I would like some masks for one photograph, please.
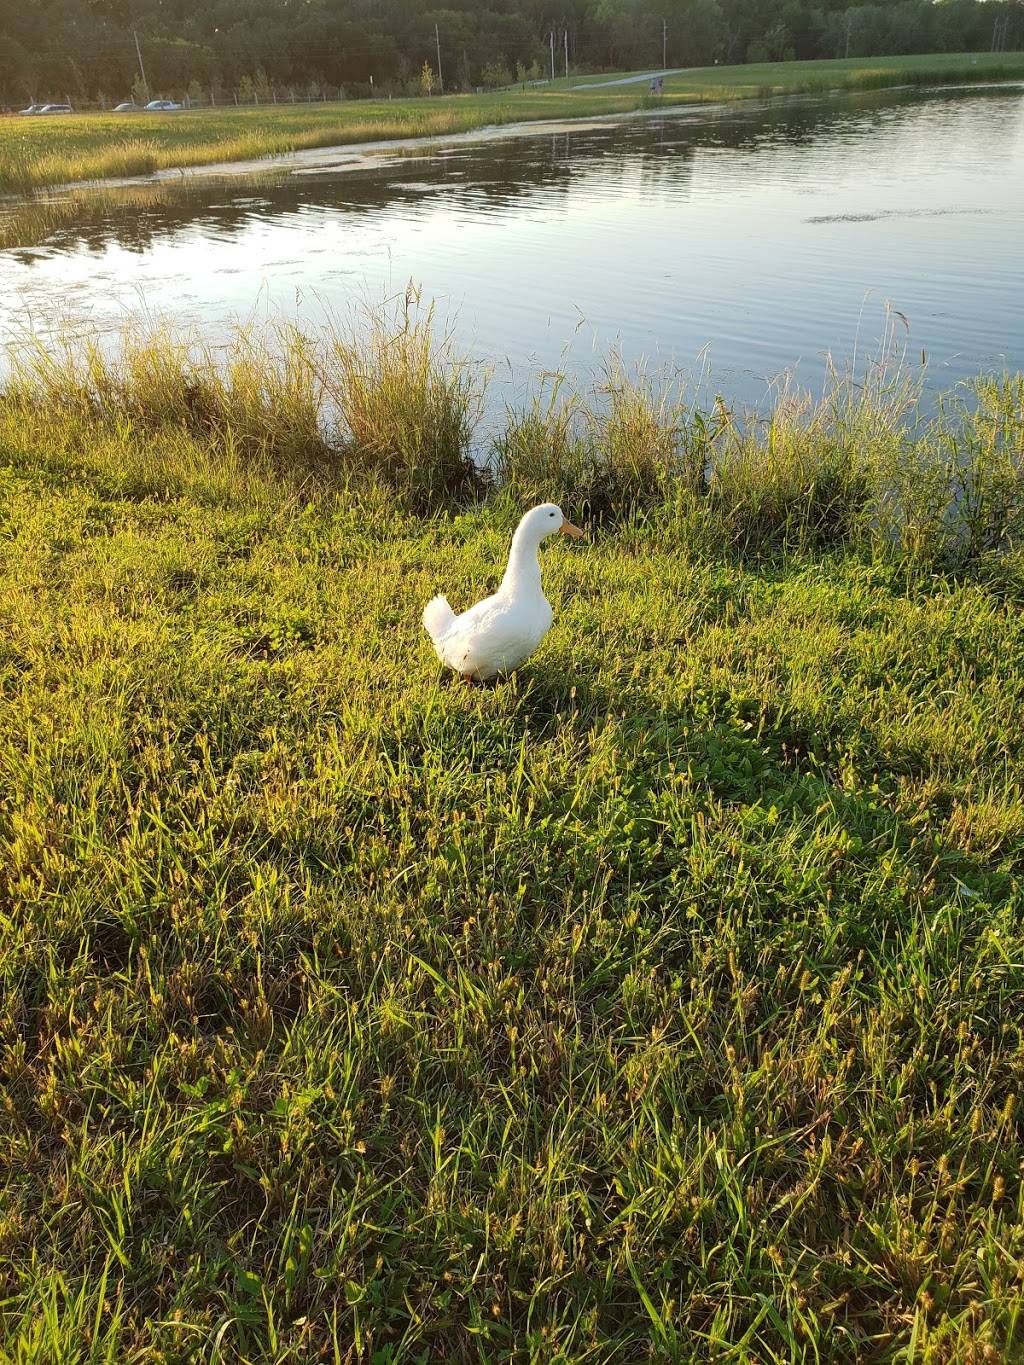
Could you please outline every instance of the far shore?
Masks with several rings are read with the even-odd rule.
[[[150,115],[80,114],[42,119],[5,120],[0,126],[0,195],[9,199],[40,191],[98,185],[114,187],[199,175],[240,176],[276,169],[314,173],[362,167],[372,155],[464,141],[582,128],[616,118],[668,112],[695,113],[750,100],[932,86],[1005,84],[1024,81],[1024,53],[983,53],[781,63],[684,69],[665,76],[661,94],[651,95],[643,75],[598,82],[425,99],[350,101],[333,105],[234,107]]]

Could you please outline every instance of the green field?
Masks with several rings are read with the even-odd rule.
[[[941,53],[912,56],[885,56],[831,60],[812,60],[691,68],[664,78],[665,92],[696,94],[709,89],[727,88],[735,93],[734,97],[749,97],[770,91],[783,93],[789,90],[822,90],[878,86],[925,81],[1019,78],[1024,53]],[[570,78],[570,85],[577,88],[601,83],[631,74],[621,72]],[[565,86],[564,79],[555,84]]]
[[[449,135],[491,125],[628,112],[650,103],[646,84],[599,90],[571,89],[563,79],[549,89],[514,90],[492,94],[325,105],[211,110],[164,115],[87,115],[0,121],[0,192],[17,193],[48,185],[149,174],[157,170],[262,158],[304,149],[377,140]],[[1024,79],[1024,54],[1001,54],[962,54],[699,68],[668,78],[660,103],[671,105],[830,89],[861,90],[914,83]]]
[[[757,443],[717,415],[684,411],[621,379],[598,408],[528,410],[499,435],[501,484],[470,494],[461,475],[475,382],[437,357],[416,329],[400,343],[313,355],[293,338],[288,365],[273,366],[247,341],[226,380],[163,342],[135,351],[122,370],[43,363],[0,397],[0,1067],[3,1073],[0,1355],[15,1362],[501,1362],[1014,1360],[1023,1348],[1020,1088],[1024,1079],[1024,551],[1024,378],[982,383],[964,411],[910,430],[891,393],[838,393],[829,409],[778,411]],[[518,514],[543,488],[591,528],[587,543],[546,547],[542,563],[556,623],[537,656],[509,683],[472,692],[443,677],[418,622],[422,603],[440,589],[461,607],[495,586]],[[344,418],[341,438],[327,442],[316,424],[325,385]]]

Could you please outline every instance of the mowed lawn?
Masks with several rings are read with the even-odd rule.
[[[746,559],[709,548],[668,505],[543,551],[555,628],[519,677],[494,689],[468,690],[442,676],[417,619],[423,602],[442,589],[458,608],[495,587],[519,507],[502,498],[461,513],[416,518],[387,496],[274,477],[128,422],[82,435],[54,408],[32,417],[6,407],[0,426],[0,1059],[3,1074],[0,1353],[16,1362],[147,1361],[577,1362],[871,1360],[1014,1361],[1023,1341],[1020,1090],[1024,1081],[1024,619],[1020,552],[956,578],[842,550]]]
[[[426,99],[367,100],[323,105],[266,105],[256,108],[229,107],[168,114],[94,114],[0,119],[0,192],[18,193],[49,185],[150,174],[158,170],[262,158],[305,149],[378,140],[447,135],[514,122],[624,113],[651,103],[646,84],[588,90],[583,82],[612,79],[605,76],[555,82],[552,86]],[[695,68],[666,79],[661,105],[710,102],[790,92],[872,88],[913,83],[1024,78],[1024,54],[985,53],[757,64],[742,66]]]
[[[664,93],[699,94],[710,89],[731,88],[739,98],[764,93],[770,88],[780,91],[826,88],[842,89],[851,86],[907,82],[914,83],[921,78],[939,80],[948,75],[953,80],[984,78],[1020,77],[1024,54],[1017,52],[985,53],[943,53],[821,60],[756,63],[686,68],[664,78]],[[569,83],[578,88],[627,76],[630,72],[572,77]],[[651,63],[650,71],[659,70],[657,63]]]

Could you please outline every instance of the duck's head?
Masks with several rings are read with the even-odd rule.
[[[546,503],[532,509],[524,515],[517,530],[517,538],[538,544],[552,534],[560,532],[575,538],[585,537],[585,532],[566,519],[561,509],[556,504]]]

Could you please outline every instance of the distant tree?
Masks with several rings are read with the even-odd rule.
[[[506,87],[512,84],[512,73],[503,63],[496,61],[486,64],[480,77],[483,86],[493,89]]]
[[[794,54],[785,25],[779,22],[772,25],[751,47],[756,47],[758,55],[748,56],[748,60],[774,62],[792,59]]]
[[[16,100],[31,93],[33,65],[28,53],[17,41],[0,31],[0,100]]]
[[[542,78],[550,68],[549,34],[569,31],[572,66],[581,70],[652,68],[662,62],[663,25],[667,25],[669,64],[683,66],[735,61],[937,51],[988,51],[996,33],[1007,50],[1024,44],[1023,0],[691,0],[471,0],[178,0],[0,0],[0,99],[127,90],[138,77],[134,31],[138,33],[154,91],[184,91],[195,81],[205,90],[239,91],[239,98],[270,98],[274,88],[307,91],[315,98],[324,89],[377,87],[433,94],[437,82],[435,25],[441,34],[445,74],[453,88]]]
[[[434,73],[430,63],[425,61],[421,69],[419,81],[422,94],[429,97],[432,93],[435,80]]]
[[[724,53],[727,37],[725,22],[718,0],[690,0],[680,19],[673,27],[669,59],[672,64],[691,65],[711,64]]]

